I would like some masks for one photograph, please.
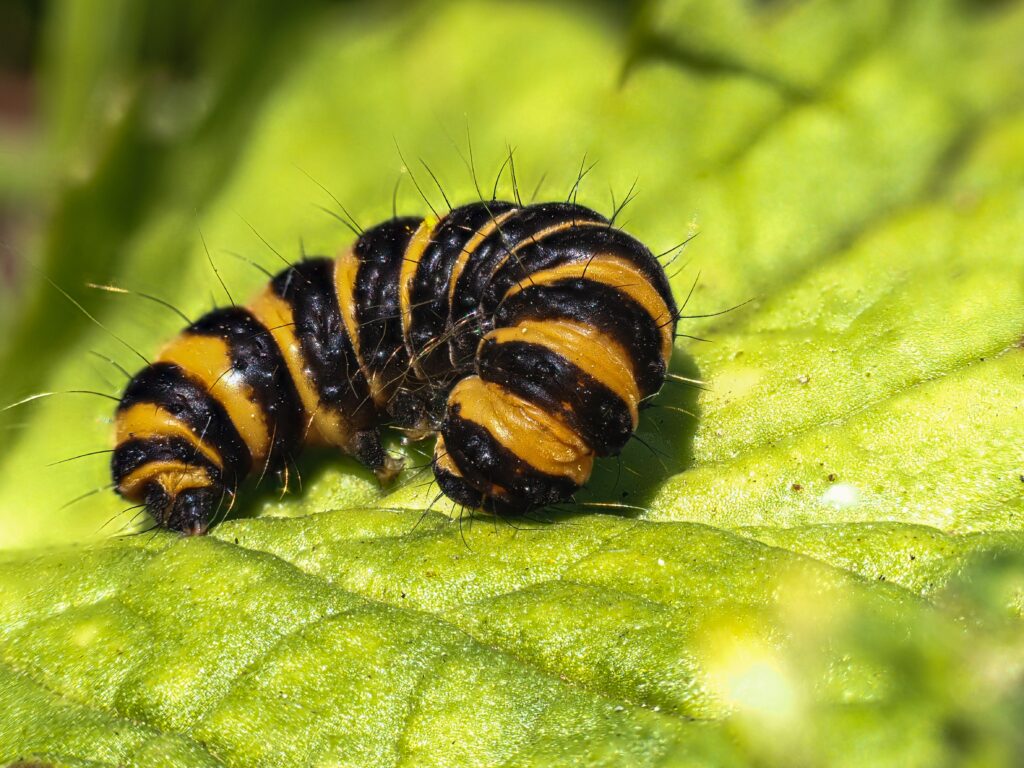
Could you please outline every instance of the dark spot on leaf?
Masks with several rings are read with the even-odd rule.
[[[970,723],[966,722],[961,718],[955,718],[951,717],[944,723],[942,731],[944,737],[946,741],[955,752],[962,753],[971,748],[977,741],[977,736],[973,728]]]

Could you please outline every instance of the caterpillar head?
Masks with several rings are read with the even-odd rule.
[[[169,493],[160,482],[154,482],[149,485],[145,498],[146,508],[160,527],[178,531],[189,536],[205,534],[213,516],[224,496],[224,489],[211,485],[188,488],[182,491]]]
[[[435,476],[442,492],[457,503],[501,515],[521,515],[570,498],[590,475],[594,454],[579,435],[552,415],[500,385],[471,376],[459,382],[450,394],[447,412],[436,444],[433,464]]]
[[[521,486],[514,495],[507,490],[486,482],[479,482],[485,490],[479,490],[463,475],[447,453],[443,441],[443,437],[439,436],[440,450],[436,450],[433,462],[435,478],[441,491],[452,501],[468,509],[477,509],[503,517],[509,517],[525,515],[549,505],[566,500],[571,495],[565,488],[554,488],[545,483],[533,484],[528,482]]]

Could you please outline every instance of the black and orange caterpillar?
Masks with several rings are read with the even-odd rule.
[[[248,476],[283,470],[303,444],[331,445],[356,458],[387,484],[403,465],[382,448],[379,427],[390,424],[417,438],[438,433],[432,464],[440,490],[457,504],[501,514],[523,513],[568,499],[590,476],[594,457],[618,454],[637,428],[639,407],[663,385],[679,316],[665,271],[650,250],[596,212],[569,202],[527,205],[490,201],[458,207],[442,217],[397,217],[366,231],[338,259],[307,258],[284,270],[246,307],[217,308],[191,325],[129,382],[117,410],[112,474],[120,496],[145,506],[159,526],[191,534],[204,533],[219,508]]]

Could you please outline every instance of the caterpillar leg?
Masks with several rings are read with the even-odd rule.
[[[401,431],[408,442],[418,442],[436,434],[443,419],[448,391],[440,389],[429,392],[426,397],[421,393],[402,391],[397,393],[388,407],[387,412],[391,420],[391,426]]]
[[[351,453],[365,466],[373,471],[382,487],[386,487],[391,484],[404,468],[404,461],[391,455],[383,448],[379,431],[375,429],[357,431],[353,436]]]

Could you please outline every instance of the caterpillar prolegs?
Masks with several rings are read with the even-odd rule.
[[[440,218],[397,217],[365,231],[338,259],[307,258],[280,272],[248,306],[216,309],[189,326],[129,382],[117,410],[112,473],[119,494],[144,505],[160,526],[190,534],[202,534],[247,477],[281,470],[305,444],[329,445],[354,456],[387,484],[403,466],[381,447],[380,426],[394,426],[420,438],[437,433],[433,470],[441,491],[455,503],[500,514],[520,514],[568,499],[589,479],[594,458],[618,454],[637,428],[639,408],[662,386],[671,354],[678,313],[665,272],[649,249],[593,211],[569,202],[526,205],[491,200],[456,208]]]

